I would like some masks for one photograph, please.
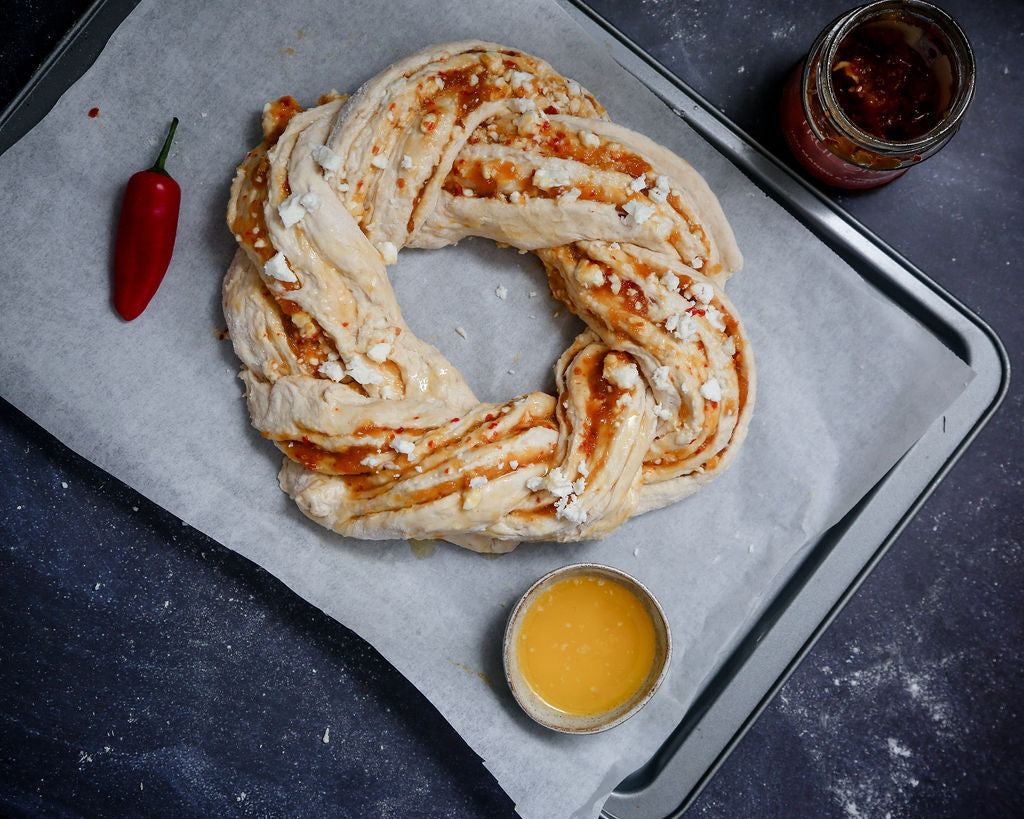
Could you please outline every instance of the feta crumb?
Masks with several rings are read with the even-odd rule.
[[[567,85],[568,95],[572,97],[580,96],[582,91],[581,87],[576,81],[572,80],[568,80]]]
[[[381,342],[371,346],[367,352],[367,357],[371,360],[377,363],[381,363],[387,360],[392,348],[391,344],[387,342]]]
[[[320,197],[314,191],[309,191],[301,196],[299,203],[305,210],[307,212],[311,213],[316,211],[319,207],[321,203]]]
[[[691,263],[691,267],[696,270],[702,269],[704,262],[700,257],[695,257]]]
[[[401,438],[396,438],[390,442],[390,447],[398,453],[408,456],[412,454],[415,448],[414,442],[410,440]]]
[[[705,282],[694,282],[688,287],[687,292],[695,299],[701,303],[706,305],[712,300],[714,293],[712,285]]]
[[[343,159],[341,155],[337,154],[325,145],[316,147],[311,153],[315,161],[320,165],[322,169],[330,174],[335,173],[341,166]]]
[[[382,464],[384,460],[383,456],[379,455],[368,455],[360,461],[360,464],[372,468],[376,468]]]
[[[514,470],[518,469],[519,463],[517,460],[510,460],[509,463],[509,467],[513,470]]]
[[[654,385],[657,390],[672,390],[672,384],[669,375],[669,368],[666,366],[662,366],[655,369],[652,375]]]
[[[678,291],[679,279],[672,271],[666,271],[661,278],[662,285],[667,289],[671,291]]]
[[[704,308],[705,317],[712,328],[723,332],[726,328],[722,313],[715,307],[710,305]]]
[[[521,114],[516,123],[517,131],[520,135],[533,135],[539,131],[542,123],[546,121],[546,117],[542,116],[536,109],[532,109],[522,114]]]
[[[319,366],[318,372],[333,381],[340,382],[344,379],[345,375],[344,369],[337,361],[329,360]]]
[[[284,282],[297,282],[298,279],[288,266],[285,256],[282,252],[278,252],[268,260],[264,267],[265,274],[277,280]]]
[[[512,88],[515,89],[521,88],[524,84],[534,79],[534,75],[528,72],[514,71],[513,70],[510,82]]]
[[[577,495],[571,495],[556,502],[556,517],[567,520],[571,523],[578,525],[585,523],[588,515]]]
[[[511,98],[507,101],[514,112],[522,114],[527,111],[536,109],[536,105],[533,99],[521,98]]]
[[[621,389],[629,391],[640,385],[639,373],[635,364],[631,362],[624,362],[617,358],[606,357],[603,367],[602,375],[605,380]]]
[[[401,169],[408,170],[413,167],[413,161],[410,155],[406,154],[402,157],[400,165]]]
[[[391,241],[384,241],[379,244],[378,249],[383,259],[385,265],[389,265],[394,264],[397,260],[397,248]]]
[[[289,196],[278,205],[278,212],[283,223],[286,228],[290,228],[299,222],[304,217],[306,210],[300,201],[301,197],[297,194],[293,194]]]
[[[439,75],[433,78],[438,86],[439,91],[444,89],[445,86],[443,78]]]
[[[723,345],[723,351],[726,355],[730,356],[734,356],[737,350],[736,349],[735,340],[731,336],[726,339]]]
[[[562,193],[558,198],[558,202],[564,204],[569,204],[578,200],[581,195],[580,189],[573,187]]]
[[[555,468],[549,472],[544,482],[545,487],[553,494],[559,497],[564,497],[570,494],[573,490],[572,483],[565,475],[561,468]]]
[[[600,138],[591,131],[585,130],[579,133],[579,140],[585,147],[592,148],[597,148],[600,144]]]
[[[502,285],[496,286],[495,293],[499,299],[504,300],[507,298],[508,292],[507,288]]]
[[[469,77],[469,86],[476,86],[479,81],[478,75],[474,74]]]
[[[373,385],[381,383],[384,379],[383,375],[375,369],[365,364],[361,358],[353,357],[348,364],[348,374],[355,380],[362,385]]]
[[[371,159],[370,164],[374,167],[378,169],[383,169],[387,167],[387,162],[386,158],[380,155],[376,155]]]
[[[514,191],[509,194],[508,198],[511,203],[518,203],[523,198],[519,191]]]
[[[544,477],[536,476],[527,479],[526,484],[527,489],[534,492],[542,490],[544,487]]]
[[[686,342],[698,334],[698,326],[695,320],[690,316],[686,314],[672,315],[665,321],[665,329],[670,332],[681,341]]]
[[[460,326],[455,327],[455,332],[464,339],[468,338],[467,337],[467,332]]]
[[[475,476],[470,480],[469,485],[471,489],[476,489],[484,485],[488,482],[488,478],[485,476]]]
[[[621,249],[621,245],[617,242],[613,242],[609,245],[609,249],[617,251]]]
[[[662,203],[666,202],[670,192],[669,180],[667,176],[663,175],[659,175],[656,179],[655,187],[650,189],[647,194],[650,199],[655,202]]]
[[[621,289],[621,280],[617,274],[612,274],[609,278],[610,284],[610,288],[613,294],[618,295]]]
[[[627,187],[628,191],[639,193],[647,187],[646,178],[646,174],[642,173],[640,176],[631,180]]]
[[[649,219],[655,212],[654,206],[643,203],[636,200],[629,200],[622,206],[626,213],[624,220],[627,225],[636,226],[641,225]]]
[[[711,377],[703,384],[700,390],[702,396],[709,401],[717,402],[721,401],[722,395],[721,387],[716,378]]]
[[[668,420],[672,418],[672,414],[670,410],[664,407],[660,403],[656,403],[653,410],[654,415],[658,418],[664,420]]]
[[[554,168],[540,168],[535,171],[533,177],[533,183],[539,188],[546,190],[556,187],[566,187],[572,185],[572,180],[567,169],[560,167]]]
[[[600,266],[590,261],[582,260],[576,267],[576,277],[580,284],[586,287],[598,287],[604,284],[604,272]]]

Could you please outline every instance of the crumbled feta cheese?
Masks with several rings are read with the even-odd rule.
[[[391,344],[387,342],[381,342],[371,346],[367,352],[367,357],[371,360],[377,363],[381,363],[387,360],[392,348]]]
[[[277,280],[284,282],[298,282],[297,278],[288,265],[285,257],[282,252],[278,252],[268,260],[264,267],[265,274]]]
[[[571,523],[578,525],[584,524],[588,516],[579,498],[574,494],[566,498],[562,498],[555,504],[556,510],[556,517],[567,520]]]
[[[579,140],[586,148],[597,148],[600,144],[600,138],[591,131],[585,130],[579,133]]]
[[[582,90],[580,86],[576,81],[572,80],[568,80],[567,85],[568,95],[572,97],[580,96]]]
[[[629,391],[641,384],[639,374],[635,364],[631,362],[625,362],[618,358],[606,357],[603,367],[602,375],[605,380],[621,389]]]
[[[532,135],[538,133],[542,124],[547,119],[534,108],[520,115],[516,123],[517,131],[520,135]]]
[[[617,242],[613,242],[609,245],[609,249],[617,251],[621,249],[621,245]]]
[[[711,377],[703,384],[700,390],[702,396],[707,400],[715,402],[721,401],[722,395],[721,387],[716,378]]]
[[[455,332],[464,339],[468,338],[467,337],[467,332],[460,326],[455,327]]]
[[[410,155],[406,154],[402,157],[400,165],[401,169],[408,170],[413,167],[413,161]]]
[[[705,262],[699,257],[695,257],[691,263],[691,267],[696,270],[701,270]]]
[[[704,308],[705,317],[712,328],[721,331],[725,330],[726,326],[723,318],[723,314],[714,306],[709,305]]]
[[[509,463],[509,467],[513,470],[514,470],[518,469],[519,464],[518,460],[510,460]]]
[[[672,271],[666,271],[661,278],[662,285],[667,289],[671,291],[678,291],[679,279]]]
[[[345,372],[342,366],[336,360],[329,360],[318,366],[318,372],[333,381],[340,382],[345,378]]]
[[[469,77],[469,86],[476,86],[479,81],[478,75],[474,74]]]
[[[470,480],[469,485],[471,489],[476,489],[484,485],[488,482],[488,478],[485,476],[475,476]]]
[[[386,158],[380,155],[376,155],[371,159],[370,164],[374,167],[378,169],[383,169],[387,167],[387,162]]]
[[[385,265],[389,265],[394,264],[397,260],[397,248],[391,241],[384,241],[379,244],[378,249],[383,259]]]
[[[735,355],[736,349],[735,341],[731,336],[728,337],[723,345],[723,351],[726,355],[731,356]]]
[[[640,176],[631,180],[627,187],[628,191],[639,193],[647,187],[646,178],[646,174],[642,173]]]
[[[442,77],[438,75],[434,78],[439,90],[443,90],[445,86],[444,81]]]
[[[360,461],[360,464],[371,468],[375,468],[381,465],[384,461],[384,457],[380,455],[369,455]]]
[[[495,293],[499,299],[504,300],[507,298],[508,292],[507,288],[502,285],[496,286]]]
[[[686,314],[671,315],[665,322],[665,329],[673,334],[680,340],[685,342],[689,340],[697,334],[698,330],[698,326],[695,320],[690,316]]]
[[[533,99],[523,98],[510,98],[508,101],[509,105],[514,112],[521,114],[536,108],[535,102]]]
[[[610,288],[613,294],[618,295],[621,289],[621,280],[618,275],[612,274],[609,279],[610,283]]]
[[[527,479],[526,484],[527,489],[534,492],[542,490],[544,487],[544,477],[536,476]]]
[[[600,287],[604,282],[604,273],[601,267],[594,263],[586,260],[581,260],[576,269],[576,276],[581,285],[585,287]]]
[[[622,206],[626,213],[625,222],[629,225],[639,226],[648,220],[655,212],[655,208],[651,205],[646,204],[635,200],[629,200]]]
[[[687,288],[687,292],[696,300],[703,304],[709,304],[713,297],[714,293],[713,286],[709,283],[703,282],[694,282]]]
[[[529,82],[534,79],[534,74],[527,72],[513,71],[510,81],[511,87],[515,89],[521,88],[524,84]]]
[[[508,196],[509,201],[512,203],[518,203],[521,201],[522,197],[521,193],[518,191],[512,191]]]
[[[573,187],[562,193],[558,198],[558,202],[564,204],[569,204],[578,200],[581,195],[580,189]]]
[[[656,403],[653,410],[654,415],[658,418],[664,420],[668,420],[672,418],[672,412],[668,409],[664,407],[659,403]]]
[[[292,194],[284,200],[278,205],[278,212],[283,223],[286,228],[290,228],[299,222],[304,217],[306,210],[300,201],[301,197],[297,194]]]
[[[647,194],[650,199],[655,202],[662,203],[666,202],[670,193],[669,180],[667,176],[663,175],[659,175],[656,179],[655,187],[651,188]]]
[[[320,197],[314,191],[309,191],[301,196],[299,203],[307,212],[311,213],[316,211],[319,207],[321,203]]]
[[[390,447],[398,453],[408,456],[412,454],[415,448],[414,442],[410,440],[401,438],[396,438],[390,442]]]
[[[663,390],[672,390],[672,384],[669,375],[669,368],[666,366],[662,366],[655,369],[652,376],[655,389]]]
[[[565,475],[561,468],[555,468],[549,472],[544,482],[545,488],[553,494],[559,497],[564,497],[570,494],[573,490],[572,483]]]
[[[373,385],[381,383],[384,379],[383,375],[375,369],[367,365],[361,358],[354,357],[348,363],[348,373],[355,380],[362,385]]]
[[[312,153],[314,159],[321,167],[325,171],[329,174],[333,174],[341,167],[343,160],[342,156],[333,152],[328,146],[324,145],[314,149]]]
[[[539,188],[546,190],[556,187],[566,187],[572,185],[572,180],[567,169],[559,166],[554,168],[541,168],[536,170],[533,175],[533,183]]]

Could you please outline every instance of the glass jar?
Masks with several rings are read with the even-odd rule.
[[[781,122],[785,139],[794,156],[811,175],[828,184],[847,189],[870,188],[885,184],[943,147],[958,130],[975,91],[975,65],[973,52],[961,28],[945,11],[920,0],[880,0],[849,11],[832,22],[818,37],[804,61],[793,70],[782,93]]]

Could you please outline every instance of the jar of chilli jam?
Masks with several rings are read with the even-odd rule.
[[[944,146],[958,130],[975,91],[975,64],[973,52],[961,28],[945,11],[920,0],[881,0],[854,9],[836,19],[818,37],[804,61],[791,74],[782,93],[781,122],[786,142],[797,160],[813,176],[829,185],[849,189],[875,188],[894,179]]]

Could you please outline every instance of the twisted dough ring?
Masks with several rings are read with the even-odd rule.
[[[279,483],[308,517],[343,534],[361,538],[441,538],[478,551],[508,552],[521,540],[579,540],[604,536],[627,519],[687,496],[728,465],[745,435],[754,399],[754,365],[742,324],[720,284],[743,263],[719,204],[702,178],[687,163],[653,141],[610,122],[594,97],[538,59],[501,45],[474,41],[434,46],[394,64],[348,99],[333,93],[307,112],[286,96],[264,111],[265,139],[238,168],[227,218],[240,246],[224,281],[224,308],[234,348],[242,361],[251,421],[286,454]],[[588,325],[556,363],[557,397],[536,392],[499,404],[479,403],[454,367],[406,327],[384,270],[401,247],[438,248],[473,234],[536,253],[546,268],[553,293]]]

